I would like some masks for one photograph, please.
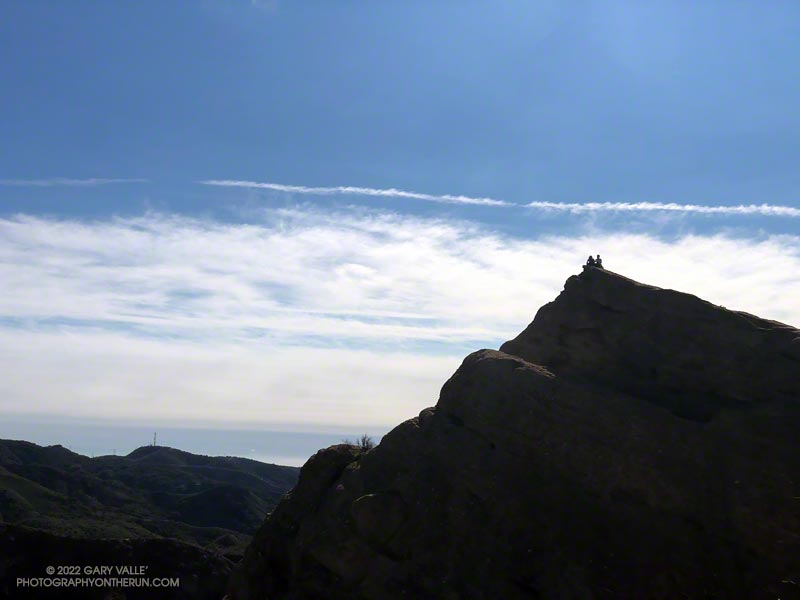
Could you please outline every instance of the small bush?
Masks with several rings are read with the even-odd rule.
[[[357,448],[362,452],[366,452],[370,450],[375,447],[375,443],[370,436],[364,434],[355,440],[346,439],[342,441],[348,445],[353,446]]]

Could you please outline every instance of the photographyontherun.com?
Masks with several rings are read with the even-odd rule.
[[[180,577],[156,577],[152,578],[145,575],[149,567],[141,565],[132,566],[110,565],[87,566],[66,565],[57,567],[49,566],[45,569],[47,576],[41,577],[17,577],[16,584],[18,588],[135,588],[168,588],[180,586]]]
[[[17,587],[26,588],[63,588],[76,587],[111,588],[151,587],[157,588],[180,587],[180,578],[158,578],[136,577],[33,577],[31,578],[17,578]]]

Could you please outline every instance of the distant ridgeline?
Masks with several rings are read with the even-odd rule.
[[[186,574],[207,572],[209,578],[203,587],[209,598],[219,598],[232,561],[238,560],[250,539],[268,513],[297,481],[299,469],[232,457],[208,457],[159,446],[144,446],[125,456],[103,456],[90,459],[59,446],[42,447],[25,441],[0,440],[0,539],[6,542],[13,537],[14,543],[0,543],[0,588],[17,576],[40,576],[58,550],[68,555],[103,556],[106,564],[138,555],[142,564],[172,565],[180,557]],[[201,597],[199,590],[185,589],[187,599]],[[35,570],[40,561],[43,569]],[[118,542],[97,540],[127,540]]]

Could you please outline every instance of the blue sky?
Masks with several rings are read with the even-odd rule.
[[[119,419],[276,424],[322,428],[354,422],[387,427],[435,402],[438,389],[466,352],[511,338],[529,322],[539,305],[552,299],[590,251],[603,253],[610,268],[647,282],[690,291],[714,301],[797,325],[800,261],[800,79],[800,5],[794,2],[434,2],[142,1],[4,2],[0,15],[0,275],[6,288],[0,301],[0,353],[9,372],[1,384],[0,414],[52,414]]]
[[[800,7],[794,2],[771,2],[769,8],[755,2],[504,2],[499,9],[479,2],[283,2],[255,4],[242,0],[198,2],[7,2],[0,8],[3,94],[0,157],[4,177],[19,179],[116,177],[151,179],[152,185],[114,189],[116,201],[70,190],[68,203],[48,190],[3,190],[3,211],[34,209],[93,214],[139,209],[149,204],[174,210],[216,209],[227,197],[190,185],[198,179],[233,179],[315,186],[349,185],[497,197],[512,201],[643,201],[717,204],[796,203],[800,177],[796,165],[800,142],[800,81],[794,76],[800,51]]]

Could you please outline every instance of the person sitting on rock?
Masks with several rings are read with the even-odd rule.
[[[602,260],[599,254],[598,254],[594,263],[594,267],[595,266],[599,268],[603,268]]]
[[[595,266],[595,260],[590,254],[586,264],[588,266]]]

